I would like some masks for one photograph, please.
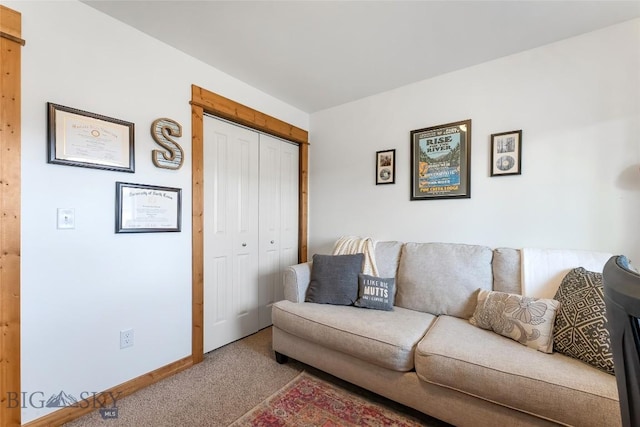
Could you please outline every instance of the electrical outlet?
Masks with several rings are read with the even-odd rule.
[[[120,331],[120,348],[122,349],[126,348],[131,347],[134,345],[134,330],[132,329],[127,329],[129,330],[124,330]]]

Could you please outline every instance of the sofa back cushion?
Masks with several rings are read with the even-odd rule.
[[[521,257],[520,250],[511,248],[495,248],[493,254],[493,275],[494,281],[493,286],[493,290],[507,293],[518,294],[522,294],[521,277]]]
[[[475,309],[477,301],[477,292],[479,288],[491,290],[493,281],[492,264],[493,251],[489,247],[473,245],[442,243],[406,243],[402,248],[397,278],[396,306],[438,315],[444,314],[466,319],[470,318]]]
[[[384,278],[396,278],[400,255],[403,244],[402,242],[394,241],[378,241],[375,246],[375,256],[379,277]]]

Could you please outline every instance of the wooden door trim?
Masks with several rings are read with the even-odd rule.
[[[191,104],[202,107],[205,112],[268,134],[274,135],[287,140],[300,144],[308,144],[308,132],[304,130],[273,117],[212,92],[192,84],[192,97]]]
[[[3,89],[0,101],[0,176],[0,360],[0,425],[12,427],[21,425],[21,404],[11,407],[9,400],[10,396],[20,399],[21,384],[20,347],[20,276],[21,242],[20,238],[21,178],[21,48],[24,44],[21,35],[21,14],[0,4],[0,85]]]
[[[307,262],[308,226],[308,132],[302,129],[200,87],[192,85],[192,244],[192,359],[194,364],[203,361],[204,341],[203,307],[204,289],[204,234],[204,208],[203,143],[204,139],[203,118],[205,113],[213,115],[247,127],[291,141],[300,145],[299,156],[299,250],[298,254],[299,262]]]

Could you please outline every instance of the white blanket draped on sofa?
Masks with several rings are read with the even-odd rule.
[[[589,271],[602,273],[604,265],[612,255],[608,253],[591,251],[551,249],[523,248],[521,260],[522,284],[522,295],[539,298],[554,298],[564,276],[573,268],[582,267]]]
[[[378,277],[379,275],[375,259],[375,241],[371,238],[368,237],[364,238],[352,236],[342,236],[336,243],[333,250],[333,255],[344,255],[360,253],[364,253],[364,258],[363,273],[369,275]]]

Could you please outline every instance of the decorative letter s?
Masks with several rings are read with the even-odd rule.
[[[156,167],[176,170],[181,168],[184,160],[183,149],[179,144],[170,138],[170,136],[178,137],[182,137],[182,128],[180,124],[173,120],[166,118],[160,118],[153,122],[151,128],[151,134],[156,143],[163,147],[167,151],[157,150],[152,150],[152,161]]]

